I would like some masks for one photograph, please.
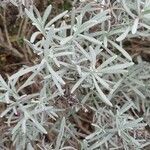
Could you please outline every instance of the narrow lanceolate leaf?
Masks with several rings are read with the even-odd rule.
[[[122,0],[122,3],[125,10],[133,19],[135,16],[131,11],[126,2],[126,0]]]
[[[98,82],[102,85],[107,89],[110,90],[110,87],[108,83],[106,82],[105,81],[105,80],[101,78],[97,75],[96,74],[94,75]]]
[[[47,28],[53,24],[55,22],[67,14],[68,11],[66,11],[62,13],[52,19],[52,20],[47,23],[45,28]]]
[[[124,57],[125,57],[129,60],[132,61],[132,59],[130,55],[120,46],[114,42],[110,40],[108,40],[111,45],[112,43],[112,47],[113,46],[122,53]]]
[[[135,34],[136,33],[138,28],[139,18],[136,18],[134,21],[134,23],[132,27],[132,31],[131,29],[132,34]]]
[[[1,113],[0,115],[1,119],[3,117],[8,113],[9,113],[9,111],[13,108],[11,107],[8,108]]]
[[[34,150],[34,149],[31,144],[32,143],[28,143],[27,146],[27,150]]]
[[[75,45],[76,45],[80,52],[81,53],[89,60],[90,60],[90,56],[89,55],[87,51],[86,53],[86,49],[85,51],[80,44],[78,42],[74,41]]]
[[[105,47],[107,48],[108,43],[106,42],[108,41],[106,36],[104,36],[103,42]]]
[[[100,70],[101,69],[112,63],[117,57],[117,55],[115,55],[109,58],[100,65],[97,69],[99,72]]]
[[[65,124],[65,119],[64,116],[61,122],[60,132],[59,132],[56,143],[56,147],[55,150],[60,150],[61,146],[61,142],[64,135],[65,126],[66,122]]]
[[[71,146],[67,146],[60,149],[61,150],[77,150],[77,149]]]
[[[30,10],[29,10],[25,8],[25,12],[27,16],[31,19],[33,23],[31,24],[35,25],[40,31],[41,26],[40,28],[40,23],[35,17],[33,11],[33,7],[31,7]]]
[[[8,87],[7,83],[5,81],[0,74],[0,82],[4,87],[5,88],[7,89]]]
[[[23,118],[22,121],[22,130],[25,135],[26,132],[26,118]]]
[[[73,36],[69,36],[63,39],[62,40],[60,43],[60,45],[64,45],[70,41],[72,40]]]
[[[112,104],[108,99],[106,96],[102,91],[99,86],[95,78],[93,76],[93,80],[95,87],[99,94],[102,99],[103,102],[110,106],[112,106]]]
[[[103,43],[98,40],[92,37],[80,34],[79,35],[79,36],[85,39],[94,44],[101,45],[103,45],[101,44]]]
[[[35,40],[38,35],[42,33],[38,31],[36,32],[34,32],[31,37],[30,40],[31,43],[34,43]]]
[[[116,40],[116,41],[120,41],[124,40],[127,36],[130,30],[130,27],[128,27]]]
[[[47,67],[49,71],[54,78],[56,78],[56,80],[58,80],[61,84],[65,84],[65,83],[61,77],[56,73],[50,65],[46,62],[47,63]]]
[[[121,107],[122,108],[118,110],[119,115],[121,115],[127,111],[133,106],[133,102],[127,102]]]
[[[101,72],[106,73],[112,72],[110,73],[114,72],[114,73],[119,70],[123,70],[133,65],[135,63],[132,62],[130,63],[119,64],[112,66],[101,69]]]
[[[60,84],[55,77],[52,76],[52,78],[55,84],[59,91],[62,95],[64,94],[63,89],[62,89]]]
[[[94,68],[96,64],[96,54],[94,50],[90,45],[89,48],[91,56],[91,62],[93,66]]]
[[[21,126],[21,123],[23,122],[19,121],[14,128],[13,127],[11,134],[12,132],[12,136],[16,131],[17,133],[17,129],[18,131]]]
[[[87,73],[86,75],[82,76],[76,83],[73,87],[71,91],[72,94],[81,84],[86,78],[88,75]]]
[[[33,122],[37,128],[38,129],[42,132],[42,133],[47,134],[47,132],[45,128],[36,120],[30,115],[28,113],[28,116]]]
[[[150,26],[144,23],[140,23],[140,25],[149,30],[150,30]],[[149,35],[149,34],[148,33],[148,35]]]
[[[55,57],[65,56],[70,55],[74,54],[72,53],[74,52],[69,52],[65,51],[67,52],[62,52],[54,54]]]
[[[17,1],[16,3],[14,0],[10,0],[10,2],[14,5],[18,7]]]
[[[43,16],[43,21],[44,25],[46,21],[47,20],[49,15],[51,12],[52,6],[50,4],[46,9]]]
[[[89,147],[89,150],[101,149],[100,148],[100,146],[108,141],[112,138],[113,134],[111,133],[109,134],[103,138],[101,139],[97,142],[96,142]]]
[[[30,72],[33,72],[36,68],[37,70],[38,65],[36,65],[32,67],[28,67],[24,69],[21,69],[16,73],[11,76],[10,79],[11,80],[18,78]]]
[[[85,31],[95,25],[98,24],[98,21],[94,20],[89,20],[91,21],[88,21],[84,23],[79,27],[78,32],[81,33],[84,31]]]

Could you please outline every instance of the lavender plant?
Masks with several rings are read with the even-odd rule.
[[[78,7],[73,8],[71,12],[65,11],[49,20],[49,17],[53,7],[49,5],[42,16],[35,6],[31,5],[29,9],[25,8],[25,13],[37,30],[32,35],[30,39],[24,39],[30,47],[39,57],[39,63],[33,66],[24,66],[16,73],[8,77],[6,82],[0,75],[0,102],[6,105],[6,109],[1,113],[1,117],[4,117],[9,128],[8,134],[12,136],[12,141],[16,149],[40,149],[45,150],[52,149],[56,150],[75,149],[92,150],[105,149],[144,149],[149,143],[148,131],[144,128],[150,125],[149,117],[150,115],[149,109],[150,105],[149,100],[150,94],[150,68],[148,62],[143,61],[141,57],[138,57],[134,64],[132,60],[132,56],[124,49],[123,44],[125,40],[135,38],[147,38],[150,34],[150,4],[149,0],[140,0],[134,1],[117,0],[113,1],[105,0],[98,0],[100,1],[86,3],[82,2]],[[77,114],[81,111],[87,113],[91,110],[93,114],[90,123],[92,130],[85,132],[87,134],[80,133],[72,119],[75,115],[78,119],[83,118]],[[45,140],[46,136],[53,132],[55,136],[50,143]],[[30,87],[35,86],[35,83],[38,87],[34,93],[27,90]],[[25,76],[28,76],[21,83],[19,79]],[[142,108],[142,116],[138,115]],[[140,136],[138,132],[142,132],[144,135]],[[65,106],[61,105],[66,103],[67,99],[67,103]]]

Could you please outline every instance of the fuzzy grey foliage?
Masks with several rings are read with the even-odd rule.
[[[145,62],[139,57],[136,64],[133,63],[131,55],[126,51],[122,45],[124,40],[137,37],[145,38],[150,36],[150,4],[149,0],[117,0],[113,2],[106,0],[100,0],[96,2],[83,3],[77,9],[73,8],[71,12],[65,11],[50,20],[48,19],[53,7],[49,5],[42,16],[34,6],[25,9],[26,16],[32,21],[32,25],[36,27],[37,31],[32,34],[30,40],[25,40],[30,47],[40,58],[40,63],[31,67],[25,66],[19,71],[8,78],[7,82],[0,76],[0,102],[7,105],[6,111],[2,112],[1,117],[5,117],[10,128],[9,134],[12,134],[12,140],[17,149],[34,149],[36,146],[44,150],[52,149],[57,150],[72,149],[94,150],[119,149],[142,149],[149,144],[147,134],[145,130],[145,126],[149,125],[150,91],[150,66],[148,62]],[[78,139],[78,132],[73,123],[68,118],[76,114],[81,110],[93,112],[93,119],[91,125],[94,130],[87,135],[83,135],[84,139]],[[45,142],[44,136],[51,127],[58,137],[50,143]],[[39,90],[34,93],[27,93],[25,89],[29,86],[33,86],[36,82],[38,76]],[[64,104],[63,100],[67,99],[68,104],[73,104],[65,108],[61,108],[57,106],[57,100],[61,99]],[[29,75],[27,79],[20,85],[17,84],[20,78],[25,75]],[[70,139],[74,139],[79,147],[74,146],[67,143]],[[71,98],[66,97],[66,86],[68,86]],[[35,142],[41,139],[41,134],[43,138],[41,142],[35,146]],[[143,114],[140,118],[138,114],[142,108]],[[143,136],[139,136],[139,132],[142,132]],[[65,114],[63,118],[61,114]]]

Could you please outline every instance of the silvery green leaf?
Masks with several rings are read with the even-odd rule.
[[[107,37],[105,35],[104,38],[103,42],[105,47],[107,47],[108,43]]]
[[[98,40],[90,36],[80,34],[77,36],[79,36],[85,39],[94,44],[103,45],[101,44],[103,43]]]
[[[125,39],[127,36],[130,30],[130,27],[129,27],[115,40],[119,42]],[[132,32],[132,34],[133,34],[133,33]]]
[[[130,55],[120,46],[114,42],[110,40],[108,40],[111,45],[112,43],[112,47],[113,46],[122,53],[124,57],[125,57],[129,60],[132,61],[132,59]]]
[[[14,5],[18,7],[18,5],[16,1],[12,0],[9,1]]]
[[[122,33],[124,29],[120,28],[119,29],[115,29],[111,31],[110,29],[109,36],[111,36],[116,35],[117,33],[117,35]]]
[[[139,144],[138,140],[136,140],[131,136],[128,134],[124,132],[122,132],[121,135],[129,144],[131,142],[137,145],[138,146],[140,146],[140,142]]]
[[[1,119],[3,117],[8,113],[10,113],[8,112],[12,110],[12,107],[9,107],[3,111],[0,115]]]
[[[22,130],[25,135],[26,132],[26,120],[27,122],[26,118],[23,118],[22,121]]]
[[[149,147],[150,143],[149,141],[144,144],[141,144],[139,148],[140,149],[147,147]]]
[[[104,143],[110,140],[113,135],[114,134],[109,134],[107,135],[102,139],[97,142],[96,142],[88,148],[90,149],[88,150],[96,150],[94,149],[98,148]]]
[[[140,25],[149,30],[150,30],[150,25],[148,25],[144,23],[140,23]]]
[[[136,18],[134,21],[134,23],[132,27],[132,31],[131,29],[133,35],[134,34],[135,34],[138,28],[139,20],[139,18]]]
[[[96,54],[94,50],[90,45],[89,47],[90,55],[91,59],[90,60],[92,64],[93,67],[95,67],[96,63]]]
[[[5,100],[7,104],[11,103],[11,101],[9,97],[10,97],[9,92],[8,90],[5,94]]]
[[[61,146],[61,142],[64,135],[64,132],[66,124],[65,117],[62,118],[64,119],[62,119],[59,133],[57,137],[55,150],[60,150]]]
[[[84,23],[80,26],[79,27],[77,31],[78,33],[82,33],[82,32],[87,30],[97,24],[98,24],[98,21],[94,20],[90,20]]]
[[[38,65],[36,65],[34,66],[20,69],[17,73],[13,74],[10,78],[10,80],[16,79],[17,77],[17,79],[22,76],[30,72],[33,72],[36,68],[37,70]]]
[[[142,16],[143,14],[144,19],[148,19],[149,21],[150,17],[149,19],[150,13],[150,8],[149,4],[145,2],[145,5],[142,11]]]
[[[30,81],[29,83],[28,81],[26,82],[22,85],[21,85],[17,91],[18,92],[22,90],[22,89],[35,83],[34,81]]]
[[[79,47],[79,52],[80,52],[89,60],[90,60],[90,56],[89,55],[87,51],[86,53],[86,49],[85,51],[78,42],[74,41],[74,42],[77,47],[78,49]]]
[[[51,20],[46,24],[45,28],[47,28],[57,21],[58,20],[65,16],[66,15],[68,11],[66,11],[58,15]]]
[[[72,68],[73,70],[74,66],[68,63],[62,62],[64,61],[59,61],[59,65],[60,64],[68,68]]]
[[[47,66],[47,67],[49,71],[53,77],[54,78],[60,82],[61,84],[65,84],[65,83],[61,77],[56,73],[50,65],[46,62]]]
[[[53,119],[54,119],[55,121],[58,116],[56,113],[56,112],[61,111],[63,111],[58,109],[56,110],[51,106],[48,107],[44,106],[41,108],[36,109],[32,111],[31,110],[31,114],[35,115],[45,112]]]
[[[24,39],[25,43],[33,50],[34,54],[35,52],[41,53],[41,48],[37,48],[39,43],[40,44],[41,42],[38,42],[35,45],[29,41],[25,39]],[[37,46],[36,46],[37,45]]]
[[[99,71],[103,68],[112,63],[112,61],[114,61],[117,57],[117,55],[115,55],[109,58],[100,65],[97,69]]]
[[[42,60],[40,64],[39,64],[35,70],[33,70],[33,72],[29,78],[28,76],[28,79],[18,88],[17,92],[18,92],[24,88],[34,83],[34,80],[32,79],[34,79],[36,75],[38,75],[41,70],[43,69],[45,64],[43,63],[46,63]]]
[[[127,102],[121,107],[122,108],[118,110],[119,115],[121,115],[131,108],[133,105],[133,103],[131,102]]]
[[[73,93],[81,84],[86,78],[88,75],[89,74],[84,74],[75,84],[71,90],[71,93]]]
[[[75,18],[77,22],[77,27],[80,27],[78,26],[82,25],[83,14],[78,15],[76,18]]]
[[[42,33],[38,31],[36,32],[34,32],[31,37],[30,40],[31,43],[34,43],[35,40],[38,35]]]
[[[77,70],[80,76],[81,75],[82,75],[81,67],[78,65],[76,65]]]
[[[72,40],[73,36],[69,36],[63,39],[62,40],[60,43],[60,45],[64,45],[70,41]]]
[[[62,95],[64,94],[64,93],[59,82],[57,81],[56,76],[55,78],[52,74],[52,78],[56,86]]]
[[[145,122],[144,124],[143,122],[142,124],[143,118],[140,118],[136,119],[134,121],[130,121],[125,124],[126,126],[127,127],[132,129],[135,128],[140,128],[146,126]]]
[[[109,19],[106,17],[110,17],[106,15],[109,14],[109,10],[104,10],[106,11],[100,12],[90,19],[95,20],[99,21],[97,22],[102,22],[101,19],[105,18]]]
[[[27,146],[27,150],[34,150],[34,149],[31,144],[32,143],[28,143]]]
[[[20,122],[18,122],[15,126],[12,131],[12,133],[13,135],[16,131],[17,133],[17,129],[18,131],[21,126],[21,122],[22,124],[21,120]]]
[[[68,26],[64,20],[59,28],[55,28],[54,30],[56,31],[54,32],[58,32],[59,36],[63,37],[67,37],[66,33],[68,28],[69,30],[71,27],[69,24]],[[47,28],[48,31],[50,28]],[[62,33],[62,34],[61,35],[61,33]]]
[[[150,1],[149,0],[145,0],[144,7],[150,7]]]
[[[133,86],[129,83],[128,82],[129,87],[138,95],[142,98],[145,99],[146,98],[144,94],[137,88]]]
[[[90,134],[91,135],[86,136],[86,140],[92,139],[93,138],[99,134],[103,132],[101,128],[100,130]]]
[[[129,63],[119,64],[109,67],[108,67],[101,69],[101,72],[104,73],[110,73],[108,72],[112,73],[116,73],[118,69],[119,72],[119,70],[123,70],[133,65],[135,63],[131,62]]]
[[[67,37],[67,29],[70,29],[71,27],[72,26],[68,26],[65,21],[62,21],[61,26],[60,28],[56,29],[57,30],[61,32],[58,32],[59,36],[63,37],[63,38]]]
[[[33,11],[33,7],[30,7],[30,10],[29,10],[25,8],[25,12],[28,17],[32,20],[32,24],[36,26],[39,31],[44,34],[45,32],[45,30],[44,32],[41,24],[43,22],[39,22],[39,20],[35,18]]]
[[[44,24],[46,23],[46,19],[47,20],[49,15],[50,15],[52,7],[50,4],[46,9],[45,11],[42,19]]]
[[[36,15],[37,19],[39,22],[39,24],[40,22],[42,26],[43,25],[42,18],[39,11],[38,10],[34,5],[33,8],[33,9]]]
[[[32,120],[35,125],[42,133],[47,134],[47,132],[45,128],[36,120],[31,116],[29,118]]]
[[[55,57],[54,56],[53,60],[55,64],[59,67],[60,67],[60,64],[57,58]]]
[[[117,88],[118,90],[121,85],[123,81],[123,79],[120,79],[114,86],[110,92],[109,93],[108,97],[110,100],[113,96],[115,91],[117,91]]]
[[[97,75],[95,73],[94,75],[98,82],[102,85],[107,89],[110,90],[110,87],[108,83],[106,82],[104,81],[106,80],[104,80]]]
[[[92,93],[89,93],[85,95],[81,102],[82,104],[86,104],[85,103],[89,98],[91,94]]]
[[[66,146],[60,149],[61,150],[78,150],[75,148],[70,146]]]
[[[62,52],[54,54],[55,57],[65,56],[69,55],[73,55],[73,52],[69,52],[65,51],[67,52]]]
[[[75,23],[75,7],[73,7],[71,13],[71,36],[73,33],[73,27]]]
[[[112,104],[108,99],[104,93],[103,93],[98,84],[94,77],[93,76],[93,80],[95,87],[99,94],[102,99],[103,102],[110,106],[112,106]]]
[[[3,79],[1,75],[0,76],[0,82],[6,90],[7,88],[8,90],[8,86],[4,79]]]
[[[122,4],[126,12],[133,18],[135,17],[135,16],[131,11],[127,5],[126,0],[121,0],[122,2]]]

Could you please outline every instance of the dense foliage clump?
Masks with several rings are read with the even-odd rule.
[[[11,140],[15,149],[19,150],[23,149],[62,150],[83,150],[130,149],[135,150],[149,148],[150,134],[150,66],[149,62],[144,60],[142,55],[135,55],[134,51],[127,46],[131,40],[146,41],[150,36],[150,0],[115,0],[113,1],[105,0],[73,2],[71,11],[65,11],[57,15],[51,15],[52,9],[52,5],[47,6],[46,10],[42,13],[35,7],[33,2],[19,1],[11,0],[12,4],[21,8],[21,17],[30,19],[34,30],[29,38],[23,40],[31,51],[35,54],[36,60],[32,65],[22,65],[20,69],[15,73],[7,75],[7,79],[0,76],[0,101],[4,108],[1,114],[2,120],[7,126],[1,140],[0,147],[3,149],[8,149],[6,142]],[[15,51],[15,55],[19,54]]]

